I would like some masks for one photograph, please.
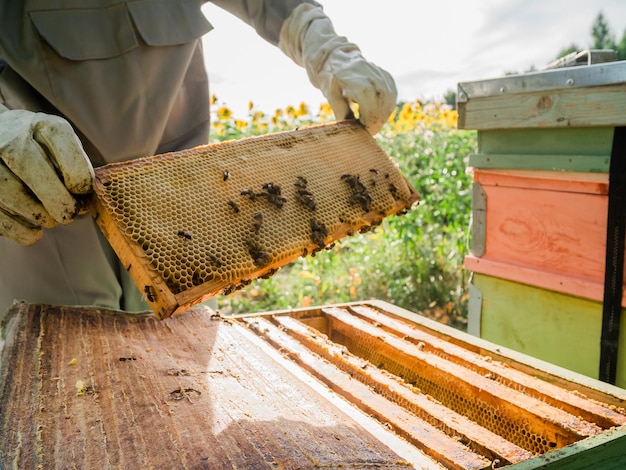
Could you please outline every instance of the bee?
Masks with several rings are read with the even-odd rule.
[[[238,206],[234,201],[230,200],[228,201],[228,205],[232,208],[235,213],[239,213],[240,211],[239,207]]]
[[[250,200],[254,201],[256,199],[256,195],[253,190],[247,189],[243,189],[242,191],[241,189],[240,195],[245,196],[247,196]]]
[[[342,174],[344,175],[341,175],[340,179],[344,181],[348,184],[350,188],[354,188],[360,183],[358,175]]]
[[[210,320],[219,320],[222,318],[221,313],[219,310],[216,310],[215,312],[210,315]]]
[[[258,233],[260,229],[262,224],[263,218],[262,213],[258,212],[253,215],[253,217],[254,221],[253,226],[255,233]]]
[[[312,211],[315,211],[317,206],[312,194],[306,189],[301,188],[296,191],[295,197],[298,202]]]
[[[320,249],[325,247],[325,240],[328,235],[328,230],[326,226],[322,223],[314,219],[311,219],[310,224],[311,229],[311,233],[310,238]]]
[[[226,170],[224,170],[223,173],[223,181],[225,181],[230,177],[230,173]]]
[[[397,188],[393,183],[389,183],[389,191],[394,199],[396,200],[400,198],[399,193]]]
[[[253,263],[257,266],[261,267],[269,264],[271,255],[268,251],[264,251],[261,247],[249,240],[245,240],[248,247],[248,251],[253,260]]]
[[[370,212],[370,206],[372,199],[368,192],[355,192],[349,199],[349,203],[352,205],[360,205],[364,212]]]
[[[304,189],[307,187],[308,182],[305,178],[301,176],[297,176],[297,180],[294,184],[297,188]]]
[[[374,174],[378,175],[380,172],[379,170],[374,168],[370,168],[369,171]]]
[[[211,253],[207,253],[206,255],[209,260],[211,264],[218,268],[222,267],[222,263],[219,260],[215,255]]]
[[[155,302],[156,300],[156,293],[153,287],[154,286],[146,285],[144,287],[144,296],[147,301],[151,302]]]
[[[235,287],[234,285],[229,285],[222,290],[221,295],[227,296],[233,292]]]
[[[184,239],[189,240],[193,239],[192,238],[192,233],[181,230],[180,229],[177,233],[177,236]]]
[[[263,191],[256,195],[264,197],[268,200],[267,201],[278,208],[282,208],[287,199],[281,195],[281,187],[278,185],[270,182],[262,184]]]
[[[340,178],[347,183],[352,193],[348,201],[352,205],[360,205],[364,212],[370,212],[370,207],[372,200],[371,196],[365,186],[360,180],[358,175],[343,174]]]
[[[277,268],[274,268],[267,271],[260,276],[258,277],[261,279],[268,279],[274,275],[278,270]]]
[[[198,286],[202,284],[203,282],[202,278],[199,272],[195,270],[192,276],[192,283],[194,286]]]
[[[271,182],[270,182],[262,184],[262,188],[265,190],[270,194],[274,194],[277,195],[281,194],[281,190],[280,186]]]

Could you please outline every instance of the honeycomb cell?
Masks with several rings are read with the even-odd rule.
[[[193,288],[197,290],[198,298],[217,294],[227,288],[241,285],[241,281],[273,273],[279,267],[303,255],[323,248],[337,239],[379,222],[386,216],[411,207],[419,197],[394,163],[358,123],[344,122],[210,145],[96,168],[95,205],[100,216],[96,218],[106,234],[110,232],[103,225],[114,224],[124,240],[110,240],[114,249],[127,265],[140,266],[143,273],[130,272],[142,289],[146,281],[164,284],[174,296]],[[179,305],[151,305],[156,310],[170,312]]]

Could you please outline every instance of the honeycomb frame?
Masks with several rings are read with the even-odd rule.
[[[111,164],[96,169],[94,192],[90,206],[94,218],[157,317],[163,319],[216,295],[226,295],[249,284],[252,279],[271,276],[281,267],[298,258],[332,246],[333,242],[358,231],[365,232],[391,214],[408,211],[419,199],[419,195],[376,141],[357,121],[333,123],[206,145],[191,149]]]

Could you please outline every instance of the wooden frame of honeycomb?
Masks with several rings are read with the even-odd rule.
[[[420,198],[393,161],[361,125],[352,120],[202,146],[191,149],[103,166],[97,169],[94,195],[90,204],[92,214],[157,317],[163,319],[216,295],[226,294],[245,286],[254,278],[271,276],[282,266],[298,258],[332,246],[334,241],[377,224],[386,216],[407,210]]]

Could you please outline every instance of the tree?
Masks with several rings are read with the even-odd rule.
[[[455,91],[451,89],[450,89],[443,95],[444,102],[452,107],[452,109],[457,109],[456,106],[456,100],[457,96]]]
[[[593,49],[611,49],[616,50],[617,46],[614,37],[606,20],[602,12],[600,12],[592,26],[591,32],[593,41],[591,47]]]
[[[617,46],[617,50],[618,60],[626,60],[626,30],[625,30],[619,43]]]

